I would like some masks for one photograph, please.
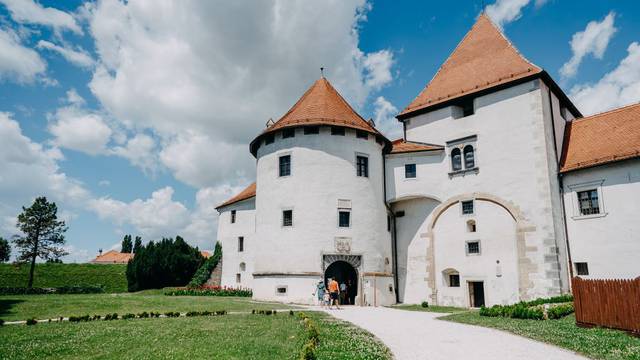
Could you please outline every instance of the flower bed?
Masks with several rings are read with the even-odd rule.
[[[574,312],[573,304],[572,302],[573,298],[570,294],[549,298],[542,298],[527,302],[522,302],[511,305],[495,305],[488,308],[482,306],[479,313],[481,316],[496,317],[504,317],[520,319],[531,319],[535,320],[558,319],[568,315]]]
[[[173,290],[165,292],[165,295],[170,296],[222,296],[245,297],[252,297],[252,290],[247,288],[234,288],[230,287],[210,286],[202,286],[197,288],[180,288]]]

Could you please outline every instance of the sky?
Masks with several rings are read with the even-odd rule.
[[[395,117],[425,86],[484,9],[526,58],[547,71],[586,116],[640,101],[640,3],[634,0],[598,1],[538,0],[383,1],[347,0],[323,1],[212,1],[108,0],[91,2],[73,1],[0,0],[0,236],[7,238],[17,234],[16,219],[23,206],[29,206],[38,195],[57,203],[60,215],[68,224],[65,262],[83,262],[95,257],[99,249],[117,249],[124,234],[141,235],[145,242],[178,235],[201,249],[212,249],[216,240],[217,214],[214,207],[255,180],[255,159],[250,155],[248,145],[270,119],[280,118],[318,77],[322,66],[328,79],[364,118],[372,118],[389,139],[401,137],[401,128]]]

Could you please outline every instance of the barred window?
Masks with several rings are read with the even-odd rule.
[[[576,262],[575,265],[577,275],[582,275],[587,276],[589,275],[588,264],[585,262]]]
[[[416,178],[416,164],[405,164],[405,178]]]
[[[463,201],[461,202],[462,210],[462,214],[465,215],[469,215],[474,213],[474,205],[473,200],[469,200],[467,201]]]
[[[596,189],[591,190],[581,191],[577,193],[580,210],[581,215],[586,215],[599,214],[600,212],[598,198],[598,193]]]
[[[467,254],[480,254],[480,242],[478,241],[471,241],[467,242]]]
[[[293,214],[292,210],[285,210],[283,211],[282,222],[282,226],[286,226],[287,227],[292,226],[293,222]]]
[[[362,177],[368,177],[368,158],[365,156],[357,156],[357,164],[356,162],[357,168],[357,176]]]
[[[291,175],[291,156],[289,155],[279,156],[279,176],[287,176]]]

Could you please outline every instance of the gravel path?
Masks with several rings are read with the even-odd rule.
[[[395,356],[396,360],[453,360],[457,359],[472,360],[529,359],[562,360],[587,359],[572,352],[553,346],[497,330],[449,322],[435,319],[443,314],[410,311],[378,307],[348,307],[341,310],[325,311],[337,318],[348,321],[372,333],[388,346]]]

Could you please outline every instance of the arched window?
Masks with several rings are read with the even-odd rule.
[[[461,153],[460,149],[456,148],[454,148],[451,152],[452,171],[457,171],[462,169],[461,158]]]
[[[470,232],[476,232],[476,224],[475,220],[468,220],[467,223],[467,231]]]
[[[243,262],[239,264],[239,269],[242,273],[243,272],[246,270],[246,264]]]
[[[465,168],[468,169],[474,168],[475,166],[474,150],[472,145],[466,145],[464,148],[464,154]]]
[[[442,271],[442,276],[443,274],[444,281],[447,287],[460,287],[460,275],[458,271],[455,269],[449,268]]]

